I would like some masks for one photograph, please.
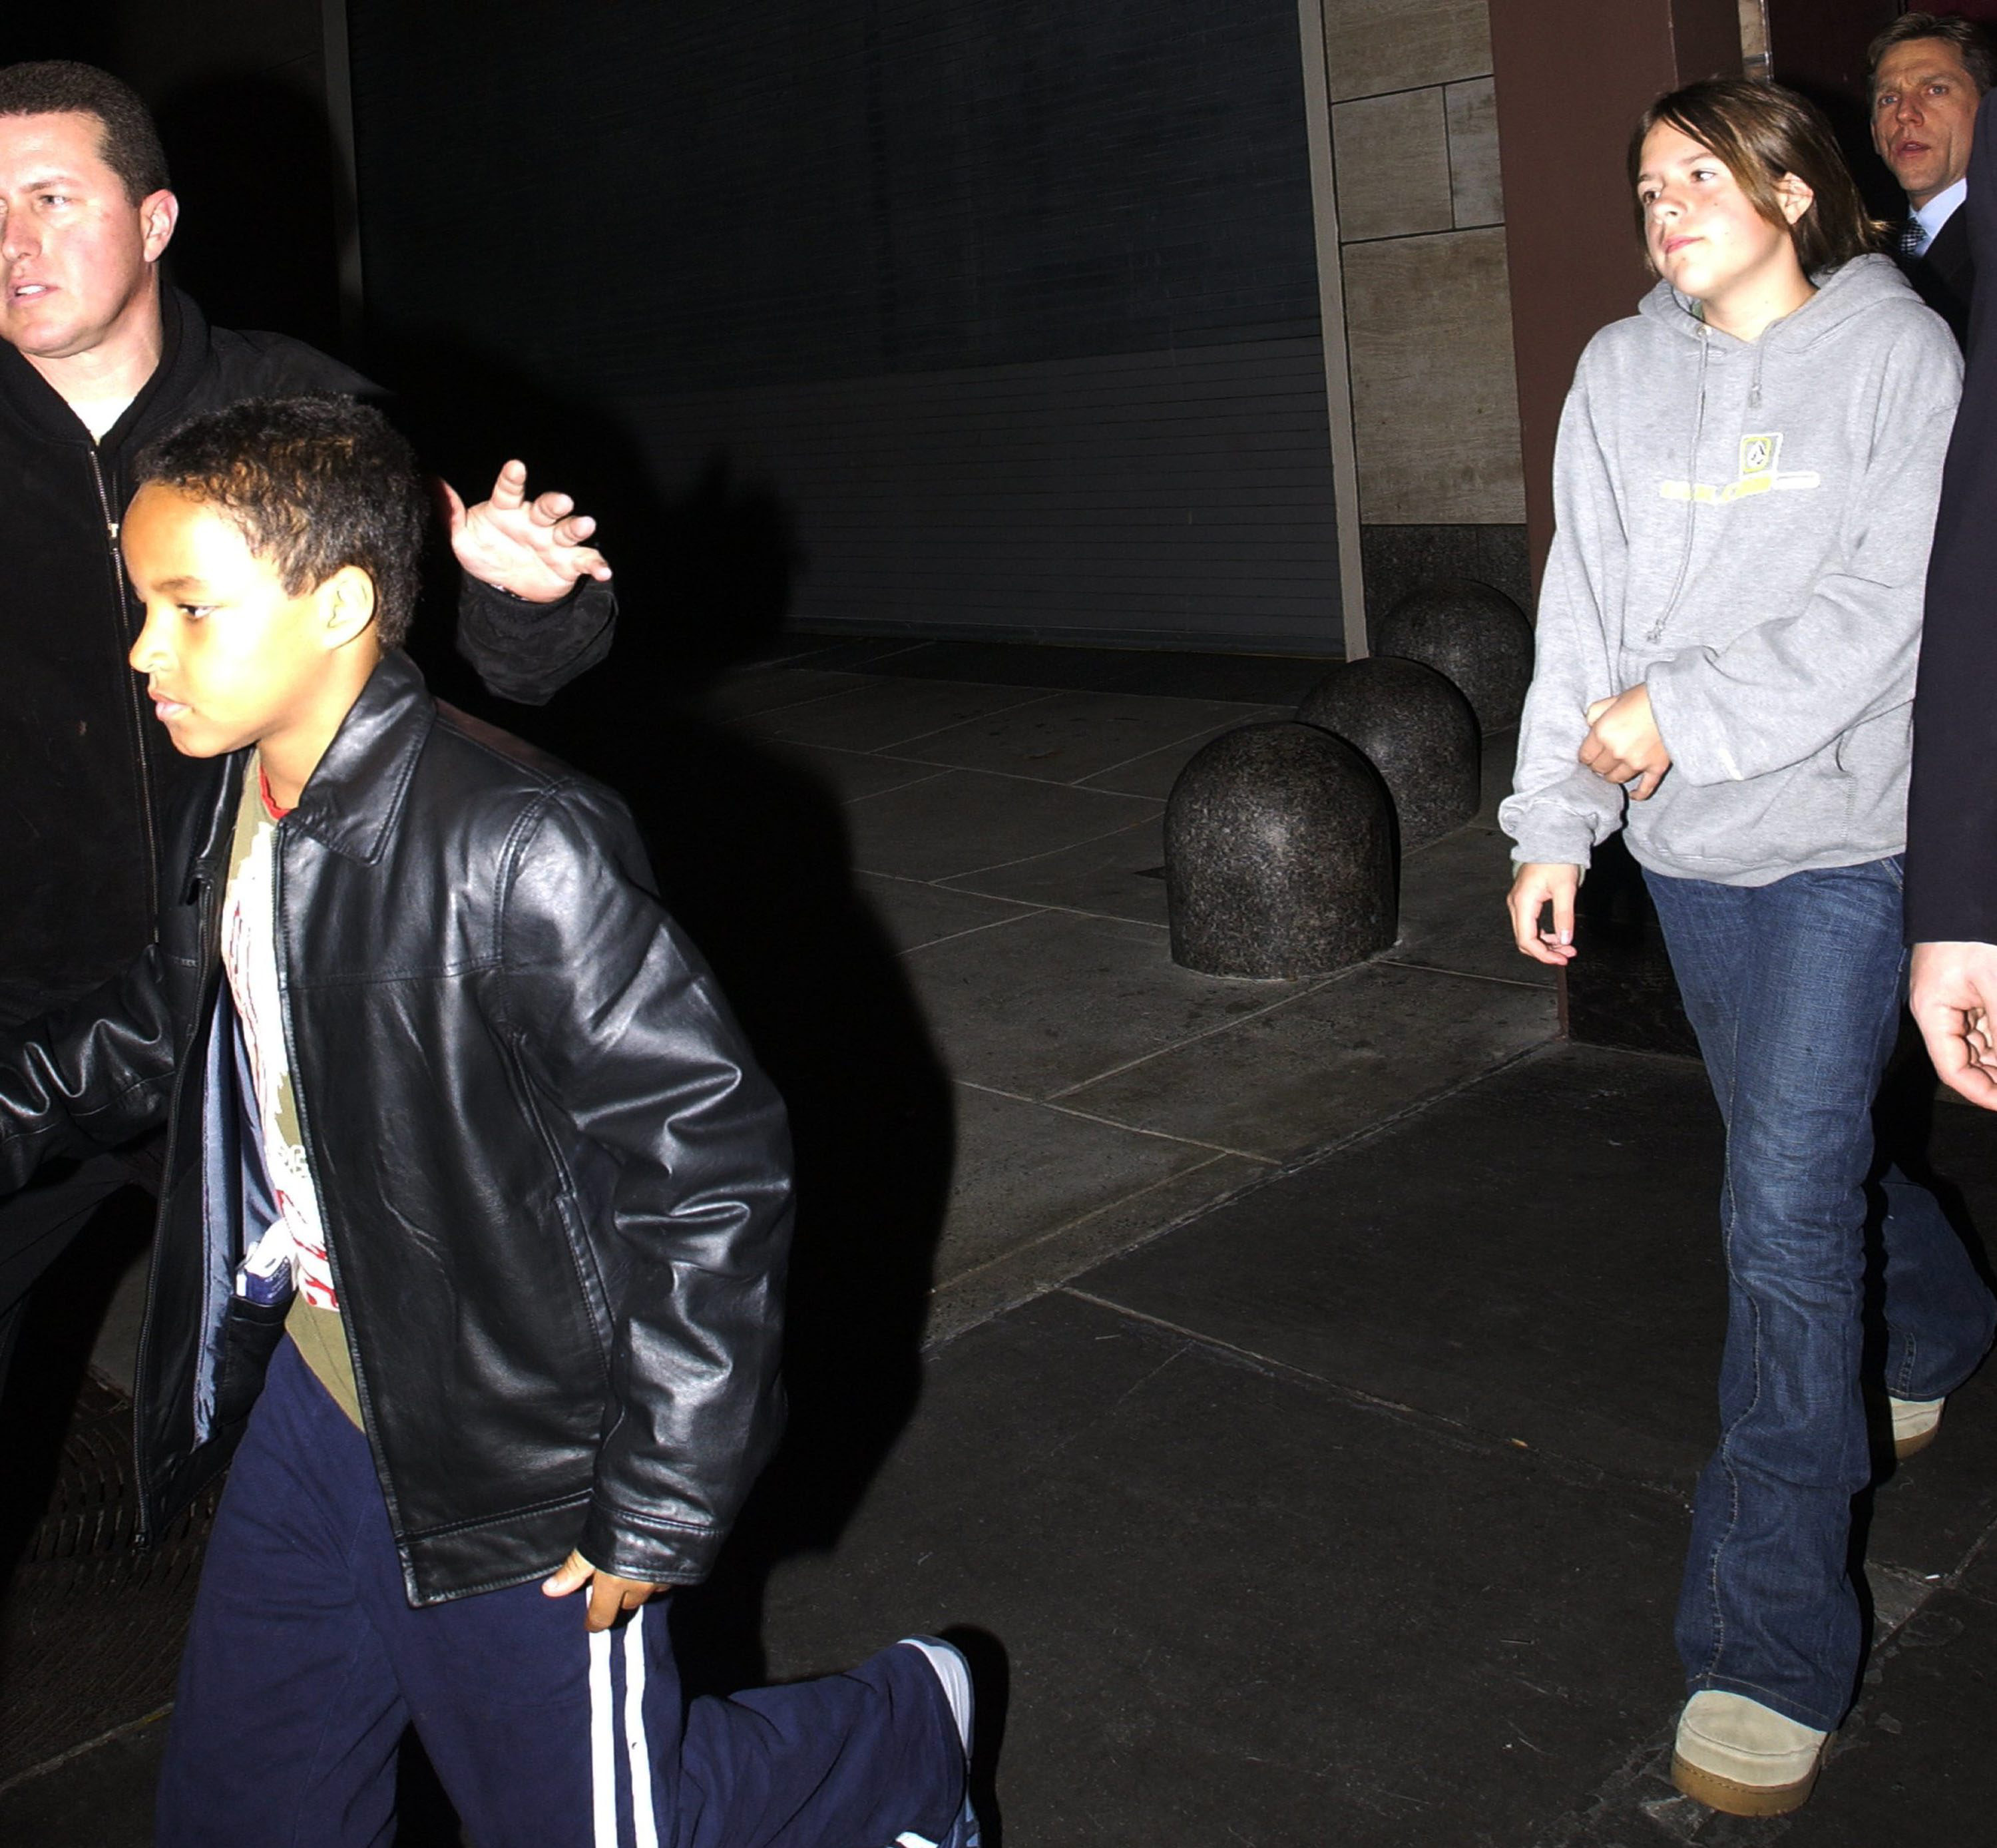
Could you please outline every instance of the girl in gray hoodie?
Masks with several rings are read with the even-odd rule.
[[[1658,281],[1634,316],[1605,328],[1584,353],[1561,422],[1554,471],[1558,526],[1540,599],[1537,667],[1502,825],[1517,843],[1510,915],[1521,952],[1550,964],[1572,958],[1574,898],[1593,847],[1620,826],[1643,869],[1728,1130],[1721,1220],[1730,1285],[1719,1446],[1700,1479],[1676,1634],[1689,1686],[1673,1763],[1680,1788],[1733,1814],[1780,1814],[1805,1801],[1861,1666],[1862,1617],[1847,1567],[1850,1501],[1871,1477],[1860,1372],[1871,1105],[1898,1028],[1905,971],[1900,903],[1910,710],[1927,550],[1961,372],[1954,340],[1884,257],[1824,121],[1804,100],[1773,85],[1714,79],[1662,98],[1640,123],[1630,160],[1640,224]],[[1888,1170],[1883,1233],[1887,1403],[1902,1454],[1932,1437],[1944,1398],[1979,1361],[1992,1335],[1992,1302],[1930,1195]]]

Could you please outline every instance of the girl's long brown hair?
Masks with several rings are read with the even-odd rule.
[[[1660,97],[1643,115],[1630,142],[1627,165],[1633,195],[1640,168],[1643,144],[1649,133],[1661,122],[1675,127],[1723,163],[1762,217],[1791,233],[1803,272],[1812,276],[1878,248],[1888,227],[1869,217],[1825,116],[1805,98],[1778,84],[1741,78],[1716,78],[1695,82]],[[1788,223],[1775,189],[1784,174],[1793,174],[1812,188],[1813,201],[1793,226]],[[1646,232],[1646,213],[1639,202],[1636,217],[1640,237]]]

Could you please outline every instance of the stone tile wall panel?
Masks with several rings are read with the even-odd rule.
[[[1487,77],[1448,85],[1444,91],[1454,222],[1456,229],[1467,229],[1502,223],[1504,213],[1493,81]]]
[[[1370,523],[1517,522],[1524,515],[1504,232],[1495,227],[1347,247],[1343,254],[1363,519]]]
[[[1492,67],[1487,0],[1323,0],[1327,61],[1333,101],[1363,97],[1488,74]]]
[[[1332,112],[1341,240],[1346,243],[1446,230],[1455,223],[1449,140],[1445,125],[1444,91],[1438,86],[1338,104]]]

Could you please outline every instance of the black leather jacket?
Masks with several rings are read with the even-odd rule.
[[[780,1307],[790,1222],[789,1149],[781,1104],[751,1059],[706,969],[660,908],[629,815],[612,794],[500,733],[436,704],[405,656],[382,661],[277,836],[278,948],[294,1084],[370,1439],[412,1602],[427,1603],[523,1581],[557,1567],[572,1547],[609,1572],[664,1584],[702,1577],[778,1433]],[[283,1316],[230,1295],[243,1240],[233,1015],[217,953],[219,908],[246,753],[209,764],[177,812],[163,864],[172,871],[155,943],[122,977],[52,1019],[0,1038],[0,1188],[19,1184],[45,1155],[119,1143],[165,1121],[171,1139],[138,1377],[138,1464],[144,1529],[155,1533],[226,1461],[257,1391]]]
[[[19,351],[0,341],[0,625],[7,666],[0,683],[0,1023],[36,1016],[116,974],[146,943],[157,905],[155,851],[183,772],[125,659],[142,621],[126,582],[116,537],[140,451],[187,418],[250,398],[324,391],[375,395],[365,378],[295,340],[210,327],[190,298],[171,288],[162,294],[164,347],[160,364],[132,405],[98,443]],[[489,688],[506,698],[537,703],[603,656],[610,645],[616,609],[609,587],[585,578],[569,598],[550,606],[526,605],[467,578],[460,595],[457,642]]]

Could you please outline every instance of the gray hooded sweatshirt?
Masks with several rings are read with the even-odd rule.
[[[1557,528],[1540,597],[1535,674],[1524,711],[1512,794],[1499,811],[1517,861],[1588,864],[1591,849],[1625,823],[1637,860],[1660,874],[1751,887],[1806,869],[1861,864],[1903,848],[1911,709],[1926,560],[1961,369],[1952,336],[1884,256],[1863,256],[1820,278],[1815,296],[1748,343],[1706,326],[1688,301],[1660,281],[1633,316],[1606,327],[1586,348],[1562,415],[1554,471]],[[1578,763],[1588,705],[1643,682],[1672,767],[1652,797],[1640,804]]]

